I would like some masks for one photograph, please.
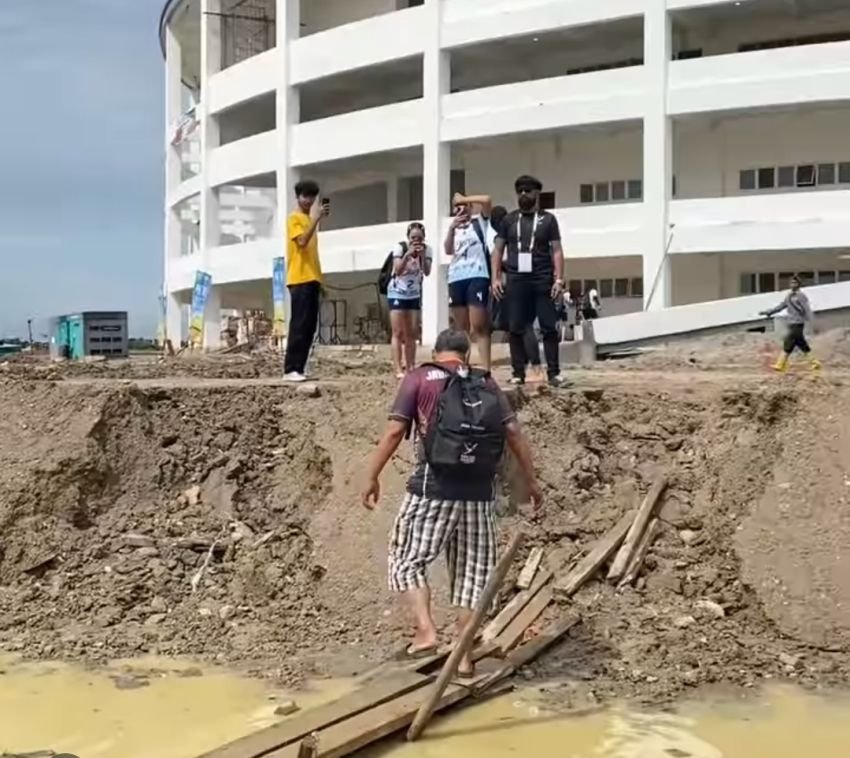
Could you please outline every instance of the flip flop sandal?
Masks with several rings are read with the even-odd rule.
[[[406,646],[397,652],[392,658],[397,661],[412,661],[430,657],[437,653],[437,645],[418,648],[411,644]]]

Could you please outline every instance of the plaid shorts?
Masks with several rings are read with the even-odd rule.
[[[427,569],[445,548],[450,583],[451,605],[466,608],[474,608],[496,563],[497,551],[494,505],[492,501],[459,501],[431,499],[408,493],[405,497],[392,530],[389,548],[389,586],[394,593],[427,586]]]

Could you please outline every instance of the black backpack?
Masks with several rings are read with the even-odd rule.
[[[387,295],[389,284],[393,277],[394,259],[394,251],[391,251],[385,260],[380,271],[378,279],[378,287],[380,295]],[[407,242],[403,241],[400,244],[402,248],[402,255],[406,254],[408,247]]]
[[[506,438],[503,407],[496,387],[489,379],[489,372],[469,368],[468,373],[450,372],[436,404],[424,437],[425,459],[438,475],[461,476],[474,476],[489,479],[495,476],[504,451]],[[443,367],[433,364],[437,368],[444,371]]]

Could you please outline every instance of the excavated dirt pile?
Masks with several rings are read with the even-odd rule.
[[[314,390],[276,386],[179,387],[7,380],[0,387],[0,649],[97,662],[141,653],[182,654],[239,664],[291,683],[304,675],[359,671],[389,656],[408,629],[385,588],[385,539],[401,494],[411,451],[407,443],[384,477],[384,499],[374,515],[357,505],[357,478],[382,425],[395,383],[384,377],[362,376]],[[770,495],[788,479],[805,482],[805,470],[824,471],[815,441],[833,433],[817,421],[841,426],[830,410],[837,388],[741,381],[737,386],[611,386],[523,399],[519,411],[530,436],[548,503],[539,515],[514,514],[503,521],[503,536],[520,527],[530,532],[525,546],[545,545],[547,561],[556,572],[568,567],[638,501],[661,472],[671,479],[660,510],[662,528],[635,588],[619,592],[599,577],[546,613],[551,616],[577,608],[584,621],[562,645],[532,667],[530,675],[566,679],[554,696],[567,705],[627,695],[659,703],[699,684],[724,683],[751,686],[767,678],[788,676],[813,685],[840,683],[850,671],[850,621],[833,607],[850,589],[850,580],[834,570],[799,569],[808,555],[817,567],[833,559],[843,521],[838,515],[828,544],[810,526],[818,517],[807,504],[791,524],[782,519],[807,495],[793,484],[783,502]],[[803,532],[800,543],[765,539],[765,531]],[[824,490],[824,508],[840,508],[838,491]],[[843,456],[839,429],[826,456]],[[782,563],[787,549],[796,560]]]

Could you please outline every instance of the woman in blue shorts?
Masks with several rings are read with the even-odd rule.
[[[451,257],[448,273],[449,301],[455,329],[467,332],[477,344],[480,361],[484,369],[489,371],[491,367],[491,337],[489,303],[490,299],[490,251],[488,241],[489,219],[491,200],[488,195],[464,196],[457,193],[453,199],[454,215],[445,243],[446,254]]]
[[[418,316],[421,309],[422,277],[430,274],[433,258],[433,253],[430,247],[425,244],[425,226],[418,222],[414,222],[409,225],[407,232],[407,240],[398,244],[393,253],[393,274],[387,287],[387,297],[392,333],[391,341],[393,366],[398,378],[403,378],[405,372],[415,369]]]

